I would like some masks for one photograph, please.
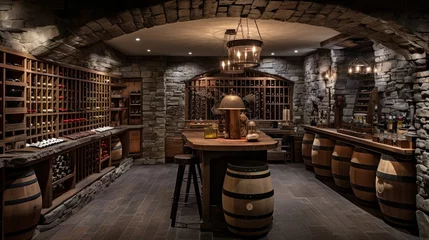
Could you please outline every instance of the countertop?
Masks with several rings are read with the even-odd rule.
[[[114,129],[103,132],[97,132],[96,134],[85,137],[80,139],[72,140],[65,138],[58,138],[66,140],[66,142],[49,147],[41,149],[36,148],[32,147],[28,147],[21,149],[14,150],[5,154],[0,154],[0,168],[1,168],[7,165],[26,165],[38,162],[40,160],[45,158],[86,144],[109,136],[114,135],[120,134],[126,131],[136,129],[140,129],[144,126],[140,125],[122,125],[114,128]]]
[[[353,136],[337,132],[337,129],[329,128],[320,128],[312,126],[306,125],[304,127],[305,131],[332,137],[334,139],[338,140],[343,141],[352,145],[358,146],[375,152],[386,154],[396,157],[401,158],[408,158],[412,159],[414,154],[415,150],[411,148],[402,148],[372,141],[371,139],[366,139]]]
[[[260,137],[258,142],[247,142],[246,138],[238,139],[226,139],[222,138],[212,139],[205,139],[203,132],[190,131],[186,131],[182,133],[182,134],[192,149],[196,150],[209,151],[261,151],[265,150],[274,149],[277,147],[278,142],[274,140],[263,132],[259,133]]]

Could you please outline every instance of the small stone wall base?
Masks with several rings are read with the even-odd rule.
[[[429,216],[423,212],[419,210],[418,209],[416,213],[418,226],[419,230],[419,233],[420,239],[429,240]]]
[[[49,213],[42,217],[37,228],[37,230],[41,232],[46,231],[58,225],[80,210],[82,208],[91,201],[106,188],[119,177],[130,169],[133,164],[134,159],[130,158],[126,158],[118,167],[101,177],[101,178],[90,185],[83,189],[74,196],[63,203]]]

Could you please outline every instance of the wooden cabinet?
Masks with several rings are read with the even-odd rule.
[[[142,133],[141,135],[141,130],[130,130],[129,133],[129,155],[131,156],[136,155],[140,155],[141,153],[141,147],[142,143],[141,139]]]

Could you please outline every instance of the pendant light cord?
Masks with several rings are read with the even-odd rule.
[[[257,25],[256,19],[254,19],[255,25],[256,27],[261,41],[263,41],[259,28],[258,23]]]

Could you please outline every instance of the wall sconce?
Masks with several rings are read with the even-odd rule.
[[[326,83],[327,82],[331,80],[333,80],[335,74],[332,70],[330,66],[329,69],[322,74],[323,79]]]

